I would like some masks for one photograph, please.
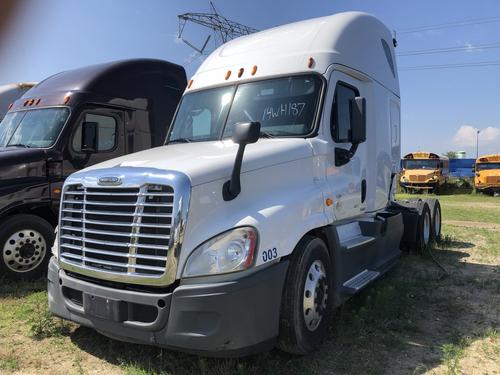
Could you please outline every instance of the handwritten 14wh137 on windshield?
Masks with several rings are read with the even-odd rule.
[[[289,117],[300,117],[307,103],[301,102],[289,102],[287,103],[282,103],[278,105],[274,106],[269,106],[265,107],[263,113],[262,120],[270,120],[278,118]]]

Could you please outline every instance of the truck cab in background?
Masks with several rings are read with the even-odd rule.
[[[36,83],[18,83],[16,84],[9,84],[0,86],[0,121],[2,120],[6,113],[9,109],[9,106],[13,104],[13,102],[23,95],[26,91],[32,88]]]
[[[492,154],[479,157],[476,161],[474,168],[475,175],[474,180],[475,188],[479,191],[488,194],[496,195],[500,194],[500,154]]]
[[[406,191],[410,192],[421,191],[438,192],[439,188],[447,182],[449,174],[449,159],[445,156],[440,156],[434,153],[428,152],[419,152],[406,154],[401,161],[402,170],[400,178],[400,186]]]
[[[298,354],[311,353],[325,332],[333,309],[388,271],[399,258],[401,241],[429,244],[433,219],[427,202],[419,202],[414,209],[394,202],[392,192],[400,161],[400,95],[393,40],[390,30],[374,17],[364,13],[350,12],[285,25],[232,40],[217,49],[207,58],[190,81],[171,126],[165,146],[117,158],[74,173],[65,182],[62,193],[59,226],[48,273],[49,308],[55,315],[92,328],[115,339],[216,356],[244,355],[278,345],[283,350]]]
[[[172,118],[186,85],[185,71],[182,67],[165,61],[148,59],[135,59],[101,64],[63,72],[47,78],[28,91],[12,105],[0,125],[0,260],[0,277],[6,275],[12,278],[31,278],[40,276],[46,269],[57,221],[60,195],[65,178],[75,171],[103,161],[163,144]]]

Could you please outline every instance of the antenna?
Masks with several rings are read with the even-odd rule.
[[[220,14],[211,0],[210,3],[211,13],[186,13],[178,15],[179,23],[177,37],[190,47],[200,54],[208,54],[207,47],[209,41],[212,35],[216,46],[220,45],[228,41],[235,38],[257,32],[258,30],[230,20]],[[200,25],[209,28],[213,34],[208,35],[202,47],[198,48],[192,43],[184,39],[183,35],[185,27],[188,22]]]

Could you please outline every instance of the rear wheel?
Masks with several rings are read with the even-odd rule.
[[[293,252],[288,272],[282,299],[280,322],[280,333],[278,346],[281,350],[295,354],[305,354],[311,352],[318,345],[326,331],[326,327],[332,312],[332,267],[327,247],[321,239],[311,236],[306,236],[299,243]]]
[[[431,242],[432,222],[430,209],[428,203],[425,201],[420,201],[418,207],[419,215],[417,228],[416,241],[416,250],[421,252],[427,248]]]
[[[6,217],[0,222],[0,274],[12,279],[32,279],[40,277],[46,270],[50,252],[50,248],[54,240],[54,230],[50,223],[38,216],[26,214],[19,214]]]
[[[431,218],[431,241],[438,242],[441,238],[441,226],[442,222],[440,202],[436,199],[429,199],[425,201],[427,202],[429,206]]]

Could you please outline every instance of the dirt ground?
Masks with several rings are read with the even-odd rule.
[[[481,204],[474,206],[478,199],[471,202],[464,195],[462,208],[466,208],[468,221],[449,220],[444,216],[443,241],[430,252],[422,254],[403,254],[400,264],[380,280],[350,300],[335,313],[325,340],[315,353],[305,357],[295,357],[276,350],[247,358],[226,360],[197,357],[155,348],[118,342],[104,337],[89,329],[52,318],[47,311],[45,281],[19,283],[3,282],[0,288],[0,374],[268,374],[500,374],[500,235],[496,217],[485,216]],[[500,197],[497,201],[487,200],[488,211],[500,216]],[[442,200],[443,209],[447,204],[446,199]],[[453,201],[454,210],[458,203]]]

